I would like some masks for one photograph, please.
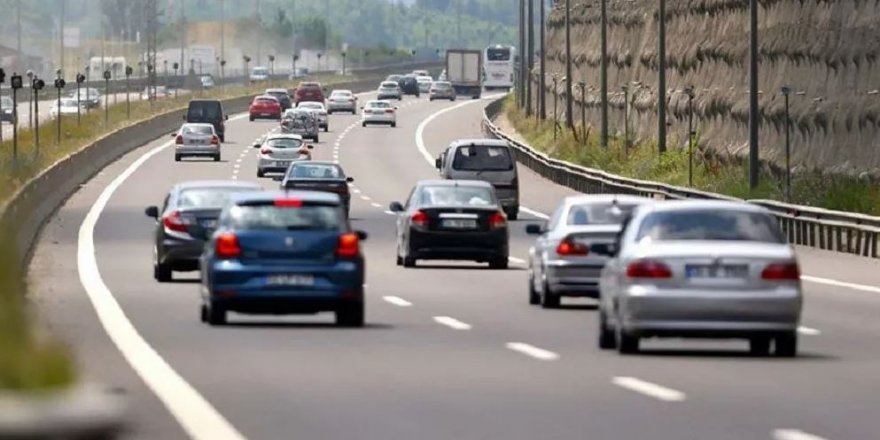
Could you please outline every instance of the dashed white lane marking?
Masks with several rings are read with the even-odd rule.
[[[801,280],[813,283],[822,284],[862,291],[872,293],[880,293],[880,287],[864,285],[854,283],[844,282],[836,280],[824,278],[805,275],[801,275]]]
[[[365,201],[370,201],[372,200],[369,196],[361,195],[360,198]]]
[[[355,188],[354,190],[353,188],[353,193],[358,194],[362,193],[361,192],[361,190]]]
[[[148,151],[128,167],[107,186],[89,210],[78,232],[77,263],[80,281],[90,300],[105,331],[126,360],[145,383],[160,400],[192,439],[203,440],[217,439],[232,440],[244,440],[244,436],[239,432],[191,385],[172,368],[170,364],[140,335],[102,279],[97,260],[94,238],[95,227],[105,207],[117,189],[147,161],[173,144],[168,142]]]
[[[618,377],[612,378],[612,383],[623,388],[651,397],[664,401],[673,402],[685,400],[686,395],[679,391],[665,387],[633,377]]]
[[[506,347],[511,350],[521,353],[539,360],[548,361],[553,361],[558,360],[560,356],[556,353],[525,343],[519,342],[506,343]]]
[[[384,212],[389,215],[396,215],[396,213],[389,210],[385,210]]]
[[[457,330],[469,330],[473,327],[468,324],[451,317],[443,316],[434,316],[434,321],[440,324],[451,328]]]
[[[817,329],[804,326],[800,326],[797,330],[799,334],[808,335],[817,335],[821,334],[821,331]]]
[[[387,302],[394,305],[402,307],[409,307],[413,305],[412,303],[402,298],[395,296],[384,296],[383,299]]]
[[[525,260],[515,257],[508,257],[508,259],[511,263],[520,264],[525,264],[526,262]]]
[[[371,206],[375,207],[376,208],[381,208],[382,206],[381,204],[374,202],[370,204],[372,205]]]
[[[790,429],[778,429],[773,432],[773,440],[826,440],[824,438],[798,430]]]

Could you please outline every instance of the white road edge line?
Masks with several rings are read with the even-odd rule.
[[[530,208],[520,206],[520,211],[522,211],[537,218],[545,220],[549,220],[550,216],[538,211],[530,209]]]
[[[394,305],[402,307],[409,307],[413,305],[412,303],[402,298],[395,296],[384,296],[383,299],[387,302]]]
[[[686,398],[685,394],[679,391],[665,387],[633,377],[618,377],[612,378],[612,383],[623,388],[651,397],[664,401],[671,402],[682,401]]]
[[[548,361],[553,361],[558,360],[560,356],[556,353],[525,343],[519,342],[506,343],[506,347],[511,350],[516,351],[539,360]]]
[[[244,436],[239,432],[193,387],[181,377],[139,333],[102,279],[96,258],[94,231],[101,214],[115,191],[148,160],[173,144],[168,142],[148,151],[128,167],[105,188],[88,212],[78,232],[77,263],[80,280],[105,331],[129,364],[164,405],[192,439],[203,440],[221,439],[228,440],[244,440]]]
[[[436,316],[432,319],[439,324],[444,325],[453,329],[458,330],[469,330],[473,327],[468,324],[451,317],[443,316]]]
[[[778,429],[773,432],[773,440],[827,440],[823,438],[812,434],[810,434],[799,430],[789,429]]]
[[[801,280],[813,283],[829,285],[837,287],[842,287],[872,293],[880,293],[880,287],[864,285],[854,283],[844,282],[836,280],[806,275],[801,275]]]
[[[817,329],[804,326],[799,326],[797,330],[799,334],[809,335],[813,336],[821,334],[821,331]]]

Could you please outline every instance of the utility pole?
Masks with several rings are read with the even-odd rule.
[[[181,73],[183,72],[185,64],[185,49],[187,45],[187,28],[185,14],[185,9],[184,0],[180,0],[180,13],[179,17],[180,21],[180,57],[178,65],[181,69]],[[223,19],[221,18],[221,59],[222,57],[224,36],[223,29]],[[175,93],[177,93],[177,89],[181,85],[185,84],[185,81],[180,81],[180,84],[175,89]],[[223,12],[223,0],[221,0],[221,17]],[[175,76],[177,76],[177,69],[175,69]]]
[[[18,56],[17,62],[20,68],[24,68],[21,61],[23,57],[22,54],[22,41],[21,10],[21,0],[16,0],[16,4],[17,24],[16,23],[17,31],[17,58]]]
[[[58,69],[61,69],[63,73],[64,65],[64,29],[65,15],[66,0],[60,0],[61,4],[60,5],[59,33],[59,64]],[[60,114],[60,104],[59,106],[59,116]]]
[[[750,0],[749,6],[750,18],[750,47],[749,80],[749,189],[755,189],[759,183],[759,143],[758,130],[759,118],[758,95],[758,4],[757,0]]]
[[[666,60],[666,31],[665,6],[666,0],[659,0],[659,22],[658,55],[659,59],[658,68],[658,151],[661,155],[666,152]]]
[[[225,0],[220,0],[220,12],[221,16],[220,27],[220,58],[221,62],[226,59],[225,54]],[[223,76],[221,71],[221,78]]]
[[[525,4],[525,0],[519,0],[519,53],[520,51],[519,58],[516,68],[518,73],[517,90],[517,103],[520,109],[524,107],[525,89],[525,62],[524,51],[526,45],[525,42],[525,15],[524,10]]]
[[[256,0],[256,5],[257,23],[258,33],[256,53],[256,58],[255,66],[259,66],[261,62],[262,58],[261,48],[263,27],[262,29],[261,0]]]
[[[571,48],[571,34],[570,29],[571,25],[570,14],[570,0],[565,0],[565,35],[566,71],[565,75],[566,79],[565,91],[566,97],[566,112],[565,116],[566,120],[566,124],[569,128],[573,129],[572,86],[573,80],[572,71]]]
[[[459,47],[463,47],[463,44],[461,34],[461,4],[462,0],[456,0],[456,6],[457,38],[457,42]],[[520,5],[520,10],[522,14],[522,10],[523,3],[521,0]]]
[[[545,14],[546,4],[545,0],[539,0],[540,4],[540,67],[539,90],[539,112],[541,121],[546,119],[546,89],[545,66],[546,62],[545,49],[545,38],[546,34],[545,25]]]
[[[608,109],[607,58],[607,0],[601,0],[601,53],[600,57],[601,63],[600,88],[601,102],[601,133],[600,140],[602,148],[608,148],[608,129],[609,131]]]
[[[528,0],[527,8],[527,46],[526,50],[527,68],[527,72],[525,77],[526,89],[526,112],[527,116],[531,116],[533,112],[532,103],[532,96],[534,89],[532,82],[532,73],[534,65],[534,17],[533,13],[534,7],[534,0]]]

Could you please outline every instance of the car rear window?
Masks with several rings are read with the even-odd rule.
[[[297,207],[286,207],[270,205],[240,205],[231,207],[222,221],[223,224],[235,229],[248,230],[339,230],[343,224],[338,207],[330,205],[307,205]]]
[[[381,101],[376,101],[368,104],[368,107],[375,108],[390,108],[391,104],[387,102]]]
[[[494,194],[492,188],[468,186],[427,186],[422,189],[419,200],[421,206],[429,206],[433,205],[442,206],[487,206],[496,204]]]
[[[303,142],[302,140],[293,138],[271,138],[266,141],[266,146],[271,148],[280,149],[293,149],[298,148],[302,146]]]
[[[276,99],[272,98],[265,97],[263,98],[258,98],[257,97],[256,102],[262,104],[271,104],[279,102]]]
[[[456,149],[453,161],[452,169],[463,171],[505,171],[512,170],[514,165],[508,147],[480,145],[473,145],[471,146],[463,146]]]
[[[196,188],[183,190],[178,197],[177,206],[180,208],[192,208],[219,209],[224,207],[228,202],[232,194],[251,191],[255,191],[257,189],[241,188]]]
[[[219,102],[195,102],[190,103],[187,115],[187,120],[215,120],[221,118],[221,108]]]
[[[341,170],[337,166],[326,164],[296,164],[290,169],[289,177],[295,178],[314,179],[339,179],[343,177]]]
[[[592,204],[575,205],[570,208],[567,218],[567,225],[617,225],[621,224],[623,220],[637,205],[633,204],[590,203]]]
[[[213,126],[185,125],[182,129],[182,134],[205,135],[209,135],[213,134]]]
[[[692,240],[744,241],[774,243],[783,243],[784,241],[773,218],[767,214],[754,212],[732,210],[728,209],[717,210],[688,210],[652,213],[647,216],[642,223],[639,230],[637,240],[649,239],[655,241]]]
[[[299,88],[304,89],[320,89],[320,87],[321,87],[319,83],[309,82],[307,83],[301,83],[299,87]]]

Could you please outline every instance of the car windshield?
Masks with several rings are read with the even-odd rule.
[[[287,98],[289,97],[286,92],[280,91],[271,91],[266,94],[273,96],[277,98]]]
[[[320,87],[321,87],[319,83],[309,82],[305,82],[307,83],[301,83],[299,87],[301,89],[320,89]]]
[[[447,89],[451,87],[451,84],[447,82],[436,82],[432,84],[432,86],[438,89]]]
[[[78,102],[74,99],[62,99],[61,102],[61,106],[64,107],[76,107]]]
[[[315,179],[340,179],[344,177],[339,167],[328,164],[294,164],[291,168],[288,176],[292,178]]]
[[[250,191],[254,191],[257,189],[245,188],[239,188],[219,187],[217,188],[196,188],[183,190],[180,195],[177,202],[177,207],[182,208],[194,208],[217,209],[223,208],[229,200],[232,194]]]
[[[421,206],[427,206],[436,205],[449,206],[487,206],[495,204],[493,192],[492,188],[471,186],[451,185],[446,185],[442,186],[427,186],[422,189],[419,200]]]
[[[187,135],[211,135],[214,133],[213,126],[207,125],[184,125],[181,130],[182,134]]]
[[[571,207],[568,213],[567,220],[567,225],[617,225],[621,224],[623,220],[637,205],[633,204],[592,203],[591,203],[589,204],[575,205]]]
[[[398,85],[397,83],[385,82],[387,83],[382,83],[381,86],[383,88],[389,89],[390,88],[394,88],[398,87]]]
[[[699,210],[692,209],[679,211],[657,212],[648,215],[642,222],[637,237],[638,241],[708,240],[713,241],[744,241],[774,243],[784,243],[783,239],[773,218],[765,213],[746,211],[738,211],[729,209]]]
[[[338,207],[323,205],[308,205],[285,207],[270,205],[244,206],[240,205],[231,207],[220,222],[234,229],[247,230],[339,230],[343,224]]]
[[[276,99],[267,97],[256,98],[256,103],[263,104],[274,104],[278,102]]]
[[[400,75],[391,75],[386,78],[387,81],[394,81],[394,82],[398,81],[403,77]]]
[[[303,143],[302,139],[290,138],[287,137],[283,138],[271,138],[266,141],[265,146],[276,149],[295,149],[301,147]]]
[[[512,170],[514,165],[511,157],[508,148],[501,146],[473,145],[459,147],[456,149],[453,161],[453,169],[464,171],[503,171]]]

